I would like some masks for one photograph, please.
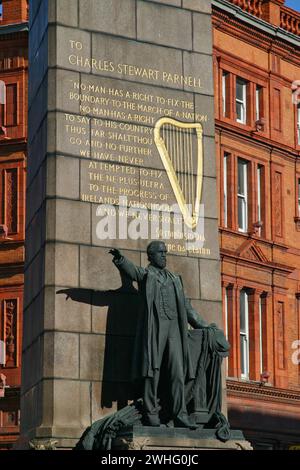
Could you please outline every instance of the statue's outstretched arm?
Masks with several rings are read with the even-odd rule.
[[[141,282],[144,277],[146,273],[146,269],[135,265],[128,259],[122,255],[120,251],[116,249],[113,249],[108,252],[110,253],[114,256],[113,261],[113,262],[118,269],[125,274],[132,280],[134,281]]]

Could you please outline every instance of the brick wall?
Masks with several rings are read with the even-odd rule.
[[[279,390],[295,390],[295,395],[289,403],[299,410],[300,389],[299,384],[299,365],[292,362],[293,344],[299,337],[299,305],[297,300],[300,278],[300,262],[298,214],[299,143],[297,137],[296,107],[293,103],[291,86],[300,76],[299,48],[283,43],[273,44],[268,34],[247,24],[215,9],[213,13],[214,39],[216,137],[219,196],[219,212],[224,306],[227,298],[227,312],[224,307],[224,317],[227,321],[229,338],[232,345],[232,352],[228,362],[228,375],[243,383],[240,338],[240,294],[246,289],[249,301],[249,373],[246,381],[250,390],[259,387],[261,369],[260,356],[262,352],[263,370],[269,371],[268,385],[273,386],[268,408],[259,393],[248,401],[246,408],[243,393],[235,390],[233,395],[229,386],[229,416],[233,418],[232,425],[247,429],[247,424],[256,409],[266,414],[264,422],[265,433],[276,433],[273,420],[268,418],[268,409],[288,418],[287,400],[279,398]],[[238,206],[238,162],[240,158],[247,163],[247,227],[244,231],[239,227]],[[236,104],[238,79],[242,79],[245,86],[246,119],[244,123],[238,122]],[[269,11],[271,17],[263,17],[273,24],[280,24],[274,10],[280,10],[279,1],[265,2],[264,15]],[[260,189],[261,205],[260,217],[258,211],[258,168],[262,168]],[[263,310],[262,343],[259,337],[259,301]],[[256,89],[262,90],[259,103],[260,115],[257,119]],[[243,8],[252,2],[232,1]],[[260,219],[262,224],[259,228],[255,223]],[[278,439],[284,441],[284,432]],[[224,192],[227,188],[227,194],[224,200]],[[227,217],[223,214],[226,206]],[[294,420],[300,420],[299,414]]]
[[[28,0],[2,0],[2,15],[0,21],[0,26],[25,22],[28,20]]]

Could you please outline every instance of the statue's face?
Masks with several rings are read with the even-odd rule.
[[[167,251],[166,247],[164,243],[160,243],[157,247],[153,248],[153,250],[149,255],[149,259],[152,265],[161,269],[165,268],[166,266],[166,259]]]

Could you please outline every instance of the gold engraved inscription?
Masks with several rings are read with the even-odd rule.
[[[169,251],[180,253],[186,252],[185,242],[187,236],[184,230],[175,224],[176,214],[172,211],[157,215],[150,211],[153,206],[166,204],[170,207],[178,202],[178,192],[174,191],[174,185],[169,177],[170,172],[162,160],[155,134],[155,126],[162,116],[170,122],[179,121],[184,125],[195,125],[195,129],[202,129],[201,125],[208,121],[208,115],[195,112],[194,98],[191,93],[184,92],[163,91],[157,87],[147,89],[146,85],[134,85],[128,82],[124,84],[119,80],[91,77],[83,74],[80,81],[69,80],[67,92],[73,111],[77,106],[78,111],[65,113],[62,117],[64,129],[64,152],[76,155],[81,158],[81,200],[89,203],[119,206],[120,197],[126,197],[128,208],[137,208],[137,216],[131,216],[152,223],[158,217],[160,224],[156,230],[155,236],[169,240],[168,247]],[[88,63],[76,53],[69,57],[81,67],[90,67],[109,72],[113,70],[122,75],[139,76],[153,81],[162,80],[166,83],[183,84],[192,87],[201,87],[200,80],[171,74],[167,72],[149,69],[141,69],[124,64],[115,64],[111,61],[97,61],[93,59]],[[210,255],[209,248],[194,248],[193,254]],[[190,220],[185,214],[185,220],[192,229],[195,225],[192,213]],[[196,240],[206,242],[200,234],[195,234]],[[160,226],[164,223],[169,223],[170,229],[165,230]],[[146,212],[138,214],[139,207],[146,207]],[[188,173],[192,168],[185,168]],[[198,186],[197,195],[201,193]],[[174,239],[182,240],[174,243]]]
[[[99,72],[116,75],[114,76],[123,78],[132,77],[155,84],[158,82],[164,83],[171,86],[190,87],[194,89],[198,92],[201,91],[201,78],[188,75],[184,75],[168,71],[169,70],[161,70],[149,67],[140,66],[135,64],[117,63],[113,60],[93,57],[91,58],[83,55],[83,43],[79,41],[69,40],[70,50],[71,53],[68,56],[68,61],[71,66]]]

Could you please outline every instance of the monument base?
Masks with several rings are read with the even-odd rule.
[[[191,430],[183,428],[153,427],[139,425],[126,428],[120,432],[116,438],[112,441],[112,450],[253,450],[250,442],[245,439],[242,432],[237,430],[231,431],[231,439],[225,442],[220,441],[216,436],[216,430],[212,429],[203,429]]]
[[[62,450],[72,450],[76,445],[85,428],[71,427],[52,427],[42,426],[33,430],[27,434],[21,435],[13,447],[13,450]]]

